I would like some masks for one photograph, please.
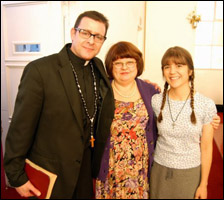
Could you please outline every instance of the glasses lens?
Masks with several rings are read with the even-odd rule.
[[[91,36],[90,32],[86,31],[87,30],[82,30],[82,28],[79,32],[81,37],[85,39],[87,39]]]
[[[95,41],[98,42],[103,42],[105,38],[103,37],[105,36],[99,35],[95,35]]]
[[[135,66],[135,62],[134,61],[130,61],[125,64],[130,68],[133,68]]]
[[[121,68],[123,65],[123,63],[121,62],[115,62],[114,65],[116,68]]]
[[[125,63],[120,62],[116,62],[115,61],[114,66],[119,69],[123,67],[124,65],[128,67],[129,68],[133,68],[135,66],[136,62],[132,61],[129,61]]]
[[[98,34],[93,34],[86,30],[78,28],[75,29],[78,31],[79,31],[80,36],[85,39],[89,39],[92,35],[94,38],[95,42],[101,43],[107,38],[103,36]]]

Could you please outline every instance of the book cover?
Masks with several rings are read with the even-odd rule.
[[[30,181],[41,193],[40,197],[39,195],[38,198],[41,199],[49,199],[52,192],[53,187],[57,177],[57,175],[50,172],[37,165],[28,159],[26,159],[25,162],[26,162],[25,167],[25,171]]]

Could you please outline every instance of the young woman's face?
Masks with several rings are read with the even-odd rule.
[[[178,63],[170,62],[167,65],[163,66],[163,73],[164,77],[169,85],[173,88],[180,88],[178,87],[184,86],[189,84],[189,77],[192,73],[192,70],[189,70],[189,68],[187,65]]]

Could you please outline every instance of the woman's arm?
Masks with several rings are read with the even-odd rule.
[[[207,189],[208,179],[210,171],[212,160],[213,142],[213,136],[214,132],[213,128],[211,124],[207,124],[203,126],[201,141],[201,179],[199,187],[198,187],[195,195],[195,199],[206,199],[207,197]]]

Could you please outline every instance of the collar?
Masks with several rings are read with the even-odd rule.
[[[69,58],[74,66],[78,66],[83,67],[81,66],[86,66],[88,65],[90,61],[87,61],[79,57],[72,52],[70,48],[71,48],[71,44],[69,45],[67,45],[67,50]]]

